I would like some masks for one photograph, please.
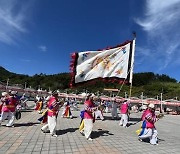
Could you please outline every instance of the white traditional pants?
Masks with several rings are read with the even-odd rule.
[[[123,127],[127,127],[126,126],[128,122],[128,115],[126,114],[121,114],[121,119],[119,125],[122,125]]]
[[[46,124],[41,128],[43,131],[47,131],[48,127],[50,131],[50,133],[51,135],[56,134],[56,126],[57,120],[56,116],[51,116],[53,117],[49,116],[48,115],[48,119],[47,124]]]
[[[102,121],[104,118],[101,111],[100,110],[96,110],[98,111],[95,111],[95,114],[96,120],[99,116]]]
[[[154,128],[147,128],[149,129],[145,129],[143,134],[140,136],[139,137],[139,138],[144,139],[149,138],[150,140],[150,144],[157,144],[158,140],[158,133],[156,129]]]
[[[93,119],[84,119],[84,132],[85,136],[87,139],[90,138],[91,133],[93,128]]]
[[[8,124],[7,122],[6,126],[12,126],[14,124],[15,116],[14,112],[2,112],[0,119],[0,125],[2,122],[3,121],[7,118],[8,118]]]

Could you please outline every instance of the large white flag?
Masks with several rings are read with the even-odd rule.
[[[132,45],[132,41],[128,41],[122,45],[109,49],[108,49],[101,51],[89,51],[81,52],[77,53],[75,62],[74,61],[75,66],[73,66],[74,74],[74,83],[80,83],[91,80],[99,78],[99,79],[103,78],[108,79],[115,78],[119,80],[120,79],[127,79],[130,74],[129,75],[131,64],[132,48],[131,43]]]

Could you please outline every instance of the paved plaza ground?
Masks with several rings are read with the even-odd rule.
[[[62,109],[61,109],[58,117],[57,128],[57,132],[58,138],[51,137],[49,133],[44,134],[40,130],[42,126],[37,120],[41,115],[35,111],[29,110],[22,112],[22,118],[15,121],[15,128],[8,128],[4,126],[0,126],[0,154],[10,153],[14,153],[18,154],[22,153],[27,154],[61,154],[65,153],[69,154],[73,153],[74,154],[91,154],[95,153],[100,154],[107,154],[105,153],[114,154],[139,154],[143,153],[150,154],[180,154],[180,116],[167,115],[162,119],[157,122],[156,125],[159,135],[159,145],[150,145],[149,143],[143,142],[138,141],[138,138],[135,132],[140,126],[140,121],[141,113],[132,113],[128,128],[124,128],[118,125],[120,120],[111,120],[111,113],[105,113],[105,121],[97,120],[95,122],[92,135],[93,141],[89,141],[85,139],[85,137],[80,134],[78,129],[80,121],[79,115],[80,111],[72,111],[74,118],[72,119],[61,118]]]

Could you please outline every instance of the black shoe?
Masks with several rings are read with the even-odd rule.
[[[42,132],[45,133],[45,131],[41,129]]]
[[[85,136],[84,132],[80,131],[80,134],[83,136]]]

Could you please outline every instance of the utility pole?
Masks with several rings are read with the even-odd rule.
[[[125,92],[125,99],[127,99],[127,92]]]
[[[162,92],[160,95],[160,113],[162,113]]]
[[[24,89],[26,89],[26,83],[27,85],[26,81],[25,84]]]
[[[9,77],[7,80],[6,87],[6,91],[8,89],[9,81]]]
[[[157,99],[158,101],[159,97],[157,94]]]
[[[141,100],[143,106],[143,91],[141,94]]]
[[[141,94],[141,100],[143,100],[143,91]]]

